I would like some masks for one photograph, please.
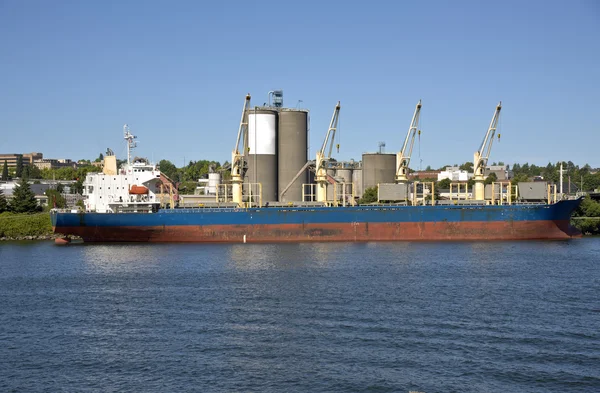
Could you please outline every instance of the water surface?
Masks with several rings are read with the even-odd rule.
[[[0,392],[43,392],[168,392],[250,391],[259,392],[338,392],[361,391],[386,392],[585,392],[600,391],[600,237],[551,242],[304,244],[264,245],[176,245],[125,244],[56,246],[48,242],[0,243]]]

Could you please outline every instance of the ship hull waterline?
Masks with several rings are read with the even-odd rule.
[[[384,208],[332,208],[298,209],[267,208],[247,210],[202,211],[197,208],[194,212],[176,211],[164,211],[157,213],[123,213],[115,214],[83,213],[77,214],[59,213],[52,216],[55,233],[79,236],[86,242],[188,242],[211,243],[341,242],[402,241],[537,240],[545,239],[552,240],[567,239],[581,235],[569,225],[571,212],[579,205],[579,200],[557,202],[552,205],[522,206],[416,207]]]

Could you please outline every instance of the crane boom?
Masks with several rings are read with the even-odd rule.
[[[490,154],[499,119],[500,113],[502,106],[500,101],[496,108],[488,129],[478,150],[474,154],[474,174],[475,188],[474,199],[479,200],[485,200],[484,189],[484,174]],[[500,138],[500,134],[498,134],[498,139]]]
[[[330,159],[332,154],[335,136],[337,129],[340,107],[341,109],[340,102],[338,101],[331,119],[329,128],[327,132],[326,137],[320,151],[321,155],[326,159]],[[328,155],[324,157],[328,142],[329,146]]]
[[[421,107],[422,107],[421,101],[420,99],[416,106],[409,129],[406,136],[402,149],[397,155],[396,166],[396,182],[400,183],[407,182],[408,169],[411,157],[415,139],[418,130]]]
[[[331,157],[333,149],[334,141],[338,123],[340,108],[341,108],[339,100],[333,113],[325,139],[321,148],[316,155],[315,168],[317,187],[317,201],[324,202],[327,200],[327,176],[325,164]],[[328,156],[324,155],[327,150]],[[327,149],[329,143],[329,149]]]
[[[250,107],[250,103],[251,97],[248,93],[245,98],[244,104],[237,136],[236,144],[232,153],[231,169],[232,195],[233,202],[238,203],[241,207],[242,201],[242,186],[245,167],[244,162],[244,155],[246,154],[247,146],[248,114]],[[243,145],[240,151],[240,141]]]

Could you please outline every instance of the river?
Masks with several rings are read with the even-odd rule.
[[[213,391],[274,392],[579,392],[600,391],[600,237],[566,241],[538,242],[419,243],[319,243],[266,245],[114,244],[56,246],[50,242],[0,242],[0,392],[209,392]]]

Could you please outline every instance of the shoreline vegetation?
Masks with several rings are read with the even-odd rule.
[[[5,212],[0,214],[0,241],[33,240],[54,240],[65,236],[53,233],[49,212],[31,213],[17,213]],[[582,232],[583,236],[596,235],[600,235],[600,203],[594,201],[589,198],[585,198],[578,210],[574,212],[571,222],[572,225]]]

